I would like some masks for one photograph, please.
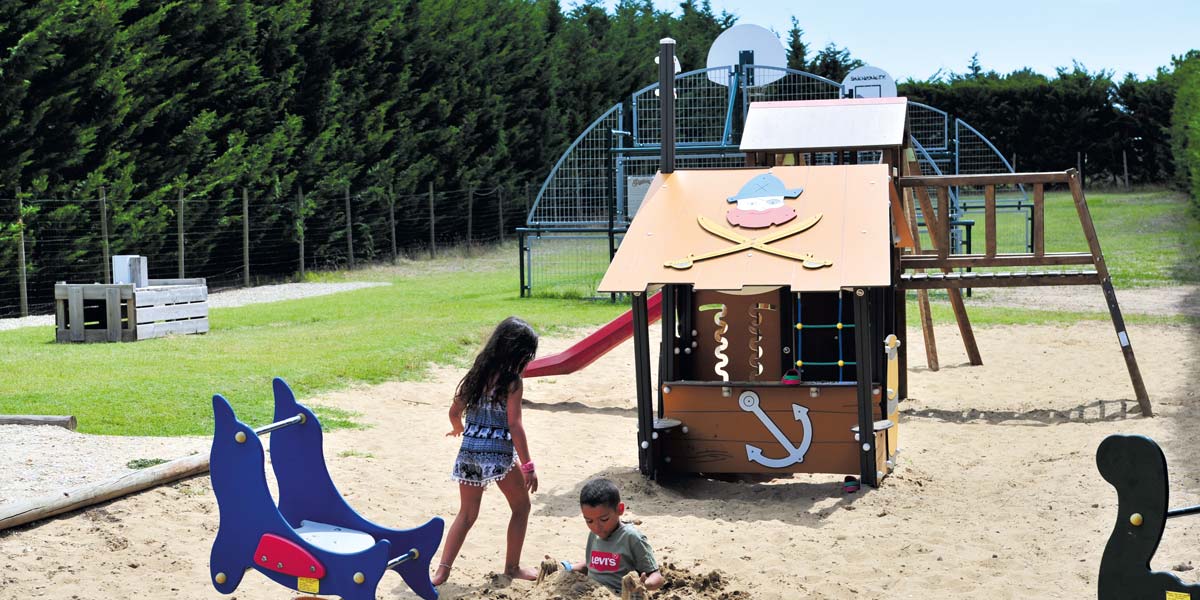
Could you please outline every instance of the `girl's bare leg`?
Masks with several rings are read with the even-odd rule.
[[[531,567],[520,568],[520,559],[525,538],[531,506],[529,495],[524,485],[524,478],[518,469],[513,468],[505,478],[496,483],[508,501],[512,513],[507,532],[507,545],[505,563],[505,574],[514,579],[537,580],[537,570]]]
[[[457,557],[467,534],[477,519],[481,503],[482,496],[485,488],[460,483],[460,509],[448,532],[440,560],[434,575],[431,580],[434,586],[439,586],[447,580],[452,566]]]

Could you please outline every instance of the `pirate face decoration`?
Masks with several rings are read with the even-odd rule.
[[[785,205],[784,200],[798,197],[803,192],[802,188],[789,189],[784,186],[783,182],[770,173],[755,177],[745,184],[736,195],[728,198],[728,202],[737,204],[726,212],[727,221],[732,225],[753,229],[757,229],[783,224],[795,218],[797,214],[793,208]]]
[[[817,257],[810,253],[798,253],[775,247],[772,243],[801,233],[816,225],[822,218],[822,213],[818,213],[788,227],[774,230],[753,238],[723,226],[703,215],[697,215],[697,222],[704,231],[734,243],[723,248],[699,254],[690,254],[681,258],[665,262],[663,267],[679,270],[690,269],[696,262],[725,256],[747,250],[757,250],[763,254],[772,255],[797,261],[806,269],[819,269],[831,266],[831,261]],[[760,229],[783,224],[795,219],[798,213],[792,208],[784,205],[784,198],[796,198],[804,190],[800,188],[790,189],[785,188],[783,182],[771,174],[764,174],[755,177],[742,187],[737,195],[726,199],[737,206],[727,211],[727,220],[733,225],[747,228]]]

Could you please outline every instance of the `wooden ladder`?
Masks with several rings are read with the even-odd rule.
[[[955,293],[964,288],[1072,285],[1101,285],[1143,416],[1152,416],[1152,410],[1125,326],[1077,171],[1073,169],[1060,172],[939,176],[904,176],[899,179],[900,189],[909,188],[922,200],[922,209],[934,251],[900,255],[901,288],[918,290],[945,289]],[[1032,253],[997,253],[996,186],[1033,185]],[[1044,240],[1044,193],[1046,184],[1065,184],[1069,186],[1088,247],[1088,252],[1046,252]],[[984,188],[985,253],[950,254],[950,188],[954,186],[980,186]],[[996,268],[1013,269],[1000,272],[961,272],[959,268]],[[928,188],[933,189],[938,199],[935,215],[928,200]],[[1059,270],[1062,266],[1077,266],[1079,269]]]

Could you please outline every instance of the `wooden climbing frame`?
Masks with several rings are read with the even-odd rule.
[[[906,176],[899,179],[901,189],[911,188],[920,201],[935,252],[916,252],[900,255],[901,288],[917,290],[944,289],[955,291],[965,288],[1070,285],[1099,285],[1102,289],[1142,414],[1152,417],[1152,409],[1125,326],[1077,171],[1073,170],[1058,172],[945,176]],[[1033,253],[1001,253],[997,251],[996,186],[1031,185],[1033,189]],[[985,198],[984,214],[985,250],[982,254],[949,254],[949,189],[955,186],[979,186],[984,188]],[[1086,252],[1046,252],[1044,236],[1044,186],[1065,183],[1070,189],[1088,248]],[[998,267],[1014,270],[1002,272],[963,272],[956,269]],[[934,189],[938,199],[935,213],[928,201],[928,188]],[[1079,269],[1060,270],[1065,266]]]

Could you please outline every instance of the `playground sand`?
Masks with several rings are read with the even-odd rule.
[[[769,481],[688,479],[661,485],[645,481],[636,471],[632,349],[627,343],[578,374],[528,380],[525,415],[540,479],[526,544],[525,563],[536,566],[544,555],[580,561],[587,532],[576,503],[582,481],[599,474],[614,479],[623,490],[628,518],[649,536],[672,584],[658,598],[924,598],[931,594],[1009,598],[1094,597],[1100,555],[1116,517],[1115,493],[1097,474],[1093,455],[1100,441],[1111,433],[1141,433],[1160,442],[1170,464],[1171,506],[1200,504],[1200,446],[1196,445],[1200,334],[1184,326],[1135,326],[1129,331],[1158,417],[1141,419],[1110,323],[1099,321],[1067,325],[976,329],[985,366],[969,367],[954,327],[937,328],[942,371],[927,370],[919,330],[910,330],[910,400],[902,406],[899,469],[878,488],[843,495],[838,475],[804,475]],[[38,524],[0,533],[0,598],[219,598],[208,582],[207,558],[219,515],[207,477],[196,477]],[[461,371],[438,367],[427,382],[381,384],[303,401],[361,412],[371,429],[327,433],[325,452],[331,473],[350,504],[369,518],[393,526],[415,526],[434,514],[452,518],[457,508],[457,489],[447,478],[458,440],[447,437],[446,405]],[[539,587],[498,576],[508,513],[501,495],[491,490],[443,593],[443,598],[604,598],[607,593],[557,574]],[[1200,520],[1179,519],[1169,524],[1152,567],[1170,571],[1199,561]],[[240,600],[278,599],[292,596],[263,577],[250,574],[234,596]],[[398,577],[385,576],[378,598],[414,598]],[[542,353],[561,351],[585,332],[543,341]],[[1196,569],[1176,571],[1185,581],[1198,581]]]

